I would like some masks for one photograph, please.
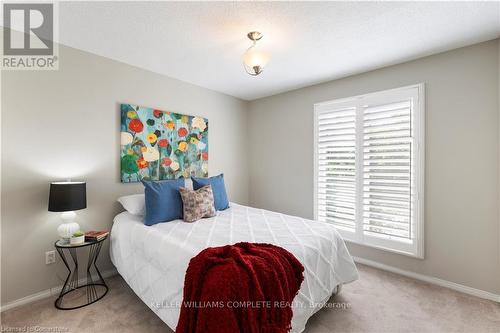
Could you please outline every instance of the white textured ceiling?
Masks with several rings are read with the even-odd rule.
[[[498,37],[500,33],[500,2],[61,2],[59,8],[59,35],[61,43],[244,99],[250,100],[309,85],[366,71]],[[250,45],[245,33],[253,30],[261,31],[264,35],[262,42],[272,58],[261,76],[253,77],[246,74],[242,65],[242,54]]]

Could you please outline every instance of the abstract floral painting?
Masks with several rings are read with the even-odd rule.
[[[137,182],[143,180],[153,180],[176,179],[182,177],[187,178],[191,176],[202,177],[208,177],[208,122],[206,118],[181,114],[128,104],[121,104],[121,182]]]

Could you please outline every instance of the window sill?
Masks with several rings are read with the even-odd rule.
[[[380,250],[410,257],[417,259],[424,259],[423,247],[420,249],[412,244],[407,246],[403,243],[397,245],[403,247],[408,247],[408,250],[404,249],[398,249],[380,244],[375,244],[371,242],[364,241],[356,239],[353,237],[352,233],[336,228],[339,233],[340,233],[344,240],[350,243]],[[373,239],[376,237],[369,237]]]

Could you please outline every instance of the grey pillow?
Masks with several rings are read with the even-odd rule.
[[[212,217],[216,215],[216,211],[214,205],[214,198],[211,186],[207,185],[202,187],[197,190],[190,190],[181,186],[179,190],[183,203],[183,217],[184,221],[189,222],[193,222],[202,218],[207,217]]]

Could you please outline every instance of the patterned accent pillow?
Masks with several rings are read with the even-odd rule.
[[[179,190],[183,203],[183,217],[184,221],[189,222],[193,222],[202,218],[207,217],[212,217],[216,215],[214,204],[214,198],[211,186],[207,185],[202,187],[197,190],[190,190],[180,186]]]

